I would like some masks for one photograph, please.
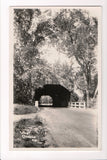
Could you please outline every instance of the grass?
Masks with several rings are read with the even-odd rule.
[[[32,113],[36,113],[37,112],[37,108],[35,106],[27,105],[23,105],[15,104],[14,107],[14,114],[19,115],[28,114]]]

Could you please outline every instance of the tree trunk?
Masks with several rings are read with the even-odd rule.
[[[89,108],[90,101],[89,92],[90,91],[86,90],[86,108]]]
[[[93,98],[95,99],[97,97],[98,91],[98,86],[97,84],[96,90],[95,90]]]

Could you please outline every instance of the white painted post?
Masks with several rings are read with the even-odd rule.
[[[38,111],[39,109],[39,105],[38,101],[35,101],[35,106],[37,109]]]

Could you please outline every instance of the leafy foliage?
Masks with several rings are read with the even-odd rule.
[[[14,100],[15,103],[32,103],[33,96],[34,94],[34,90],[36,87],[40,87],[47,83],[60,84],[64,86],[68,89],[73,92],[74,84],[76,84],[79,89],[83,91],[86,100],[88,105],[88,99],[93,98],[97,87],[98,81],[98,75],[96,67],[97,65],[97,58],[96,51],[98,40],[98,20],[94,17],[90,17],[89,12],[79,9],[60,9],[53,17],[50,9],[43,11],[39,9],[14,9],[14,34],[15,38],[14,51]],[[64,53],[70,58],[74,60],[75,56],[75,62],[79,65],[79,70],[75,71],[74,66],[66,64],[61,65],[57,63],[54,64],[54,67],[50,66],[45,60],[41,59],[41,53],[39,49],[44,43],[48,38],[48,43],[51,43],[51,45],[57,47],[58,51]]]
[[[83,75],[81,79],[78,83],[79,89],[80,87],[83,91],[85,87],[85,89],[87,93],[87,106],[88,104],[88,99],[90,98],[89,93],[92,87],[92,86],[91,82],[93,78],[97,73],[96,66],[97,58],[95,52],[95,47],[97,46],[98,40],[98,23],[96,18],[94,17],[90,17],[88,13],[81,10],[76,9],[72,10],[65,9],[61,11],[54,20],[55,26],[57,28],[58,32],[58,34],[57,34],[60,38],[61,40],[58,45],[60,46],[60,50],[67,51],[66,53],[71,57],[75,56],[76,60],[80,66],[82,71],[76,75],[77,80],[79,78],[82,72],[82,76]],[[84,85],[86,87],[80,86],[84,84]],[[78,74],[78,78],[77,76]]]

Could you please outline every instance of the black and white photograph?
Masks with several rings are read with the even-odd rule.
[[[59,150],[99,150],[101,147],[101,18],[101,7],[76,7],[10,7],[10,37],[11,35],[10,44],[10,111],[9,115],[10,121],[10,145],[12,149],[39,150],[47,149],[48,150],[54,149]]]

